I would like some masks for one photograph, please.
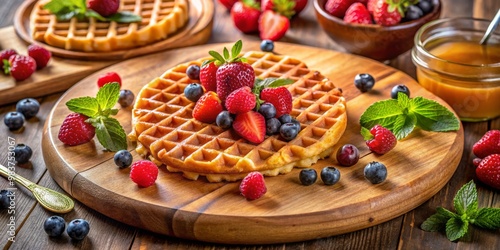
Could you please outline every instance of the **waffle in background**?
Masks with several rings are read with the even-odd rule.
[[[143,156],[148,156],[159,165],[166,165],[169,171],[180,172],[188,179],[197,179],[200,175],[205,176],[210,182],[233,181],[241,179],[252,171],[259,171],[265,175],[272,176],[290,172],[295,166],[308,167],[330,154],[334,145],[341,137],[346,127],[347,120],[345,100],[340,89],[318,72],[309,70],[303,62],[289,57],[260,52],[249,52],[244,55],[253,67],[257,77],[263,78],[274,77],[288,78],[294,80],[293,84],[287,86],[293,97],[293,108],[291,113],[301,124],[302,129],[296,138],[289,142],[280,139],[279,135],[269,136],[260,144],[253,144],[242,138],[232,129],[224,130],[213,124],[202,123],[192,118],[193,103],[186,98],[183,93],[185,87],[192,81],[185,74],[188,65],[202,63],[203,59],[179,65],[169,70],[142,88],[136,99],[133,112],[133,130],[129,137],[132,141],[137,141],[136,151]]]
[[[189,16],[187,0],[121,0],[119,11],[128,11],[141,16],[143,20],[139,23],[128,23],[102,22],[98,21],[93,18],[83,21],[79,21],[75,18],[68,21],[58,21],[54,15],[50,14],[47,10],[43,9],[43,5],[49,2],[48,0],[40,0],[34,7],[30,19],[30,26],[31,34],[34,40],[43,42],[55,47],[62,48],[67,50],[91,52],[104,52],[122,50],[143,46],[154,43],[167,38],[171,34],[176,32],[186,25]]]

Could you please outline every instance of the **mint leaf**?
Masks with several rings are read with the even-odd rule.
[[[385,100],[376,102],[369,106],[361,116],[360,121],[361,126],[369,129],[378,124],[392,131],[394,130],[394,126],[399,116],[404,116],[403,109],[398,105],[398,101],[394,99]]]
[[[290,79],[284,78],[266,78],[264,79],[256,78],[254,82],[254,86],[252,92],[259,96],[261,91],[265,88],[273,88],[283,86],[285,86],[293,83],[294,81]]]
[[[432,100],[426,99],[422,97],[417,97],[412,99],[412,106],[410,112],[414,113],[417,118],[417,126],[425,130],[430,131],[453,131],[458,130],[460,126],[460,122],[451,111],[437,102]]]
[[[98,13],[93,10],[90,9],[88,10],[84,13],[85,17],[92,17],[100,21],[107,21],[107,19],[103,17]]]
[[[133,14],[132,12],[122,11],[123,12],[119,12],[107,17],[106,19],[110,21],[114,21],[120,23],[127,23],[140,22],[142,19],[142,17],[138,15]]]
[[[446,227],[445,227],[447,222],[451,217],[448,216],[440,213],[435,213],[428,218],[421,224],[421,228],[422,230],[431,232],[444,231]]]
[[[483,208],[479,209],[474,220],[471,221],[471,223],[477,226],[488,229],[495,230],[500,229],[500,208]]]
[[[99,111],[99,105],[97,99],[92,97],[78,97],[80,98],[75,98],[70,100],[66,103],[66,107],[67,105],[68,109],[74,112],[82,114],[89,117],[94,117]]]
[[[437,207],[436,210],[438,214],[445,216],[448,218],[452,218],[454,217],[458,218],[460,217],[456,214],[450,211],[445,208],[441,207]]]
[[[104,85],[104,86],[100,88],[96,96],[97,101],[101,110],[104,110],[113,108],[117,102],[119,98],[120,90],[120,86],[118,83],[114,82],[115,83],[108,83]]]
[[[52,13],[63,13],[61,12],[67,13],[72,11],[75,9],[75,5],[71,2],[73,1],[59,0],[52,0],[44,5],[43,8],[51,12]]]
[[[70,2],[79,9],[83,10],[85,12],[86,9],[87,11],[86,0],[70,0],[67,2]]]
[[[454,241],[462,237],[467,233],[469,224],[468,221],[465,221],[460,218],[452,217],[454,218],[450,218],[446,224],[446,233],[447,237],[450,241]]]
[[[477,193],[476,187],[473,181],[468,182],[468,183],[461,187],[454,198],[454,205],[455,209],[459,215],[467,214],[469,217],[476,214],[478,208]]]
[[[113,151],[118,151],[127,148],[127,144],[125,131],[120,124],[119,121],[114,118],[100,117],[96,119],[92,119],[92,123],[96,129],[96,135],[98,139],[102,146],[108,150]]]

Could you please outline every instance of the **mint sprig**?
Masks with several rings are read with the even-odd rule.
[[[252,89],[252,93],[255,95],[256,99],[256,105],[255,110],[259,110],[261,104],[265,102],[261,98],[260,100],[260,95],[261,91],[265,88],[276,88],[282,86],[288,85],[293,83],[294,81],[290,79],[284,78],[267,78],[263,79],[259,78],[255,78],[254,83],[254,85]]]
[[[454,198],[454,206],[456,213],[452,212],[441,207],[436,208],[437,213],[433,214],[423,222],[421,226],[421,230],[432,232],[441,231],[445,231],[447,238],[451,241],[457,240],[463,237],[468,231],[470,224],[483,228],[493,230],[500,229],[500,208],[478,208],[477,191],[476,187],[473,181],[470,181],[459,190]]]
[[[360,121],[361,126],[365,129],[369,129],[378,124],[392,131],[398,140],[402,139],[409,135],[416,126],[427,131],[445,132],[443,131],[455,131],[459,129],[460,123],[456,116],[447,108],[435,101],[421,97],[409,98],[406,94],[398,93],[398,98],[385,100],[376,102],[369,106],[361,116]]]
[[[86,96],[72,99],[65,103],[66,105],[71,111],[82,114],[88,117],[87,122],[93,125],[96,130],[96,135],[98,140],[105,149],[112,151],[117,151],[127,148],[126,134],[118,120],[109,116],[118,114],[118,109],[114,108],[119,98],[120,87],[119,83],[113,82],[115,83],[109,83],[100,88],[95,98]]]
[[[46,9],[53,14],[56,15],[57,19],[61,21],[67,21],[74,17],[80,20],[92,17],[100,21],[114,21],[120,23],[124,23],[141,22],[142,17],[126,11],[122,11],[114,14],[108,17],[103,17],[98,13],[91,9],[88,9],[86,5],[86,0],[52,0],[43,6],[44,9]]]

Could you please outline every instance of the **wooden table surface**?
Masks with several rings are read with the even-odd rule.
[[[373,227],[342,235],[303,242],[258,246],[245,246],[225,245],[191,241],[160,235],[134,228],[106,217],[77,202],[73,211],[62,216],[68,221],[77,218],[83,218],[89,221],[91,228],[89,236],[85,240],[73,242],[67,236],[53,239],[48,237],[43,230],[44,219],[54,214],[45,210],[22,188],[16,189],[15,214],[8,214],[7,210],[0,211],[0,227],[3,231],[0,237],[0,244],[6,249],[142,249],[275,249],[434,249],[500,249],[500,231],[490,231],[473,227],[465,238],[458,242],[450,242],[443,233],[435,233],[425,232],[420,229],[420,224],[440,206],[453,210],[453,198],[460,187],[472,179],[476,180],[472,163],[473,155],[471,150],[472,146],[488,129],[500,129],[500,118],[485,122],[463,123],[465,135],[464,150],[460,165],[452,178],[446,186],[432,198],[414,210],[387,222]],[[8,162],[7,152],[10,142],[25,143],[33,149],[32,163],[22,167],[16,167],[16,173],[25,177],[41,185],[62,191],[47,172],[42,155],[40,142],[45,121],[51,109],[62,93],[59,93],[39,98],[41,109],[36,118],[29,120],[21,132],[11,132],[2,123],[0,130],[3,140],[0,144],[0,163],[6,166]],[[329,39],[316,22],[311,0],[308,6],[299,18],[293,20],[290,29],[281,41],[337,50],[343,50]],[[491,19],[500,7],[500,0],[442,0],[443,4],[442,17],[458,17],[469,16]],[[233,42],[239,39],[258,41],[257,35],[244,35],[234,28],[229,15],[221,5],[217,3],[213,31],[209,43]],[[479,194],[478,199],[480,207],[500,207],[500,196],[498,192],[476,182]],[[23,0],[3,0],[0,6],[0,27],[11,26],[15,10]],[[408,52],[389,63],[391,65],[415,78],[415,69]],[[0,106],[0,118],[2,122],[6,113],[15,109],[15,104]],[[0,189],[11,188],[7,179],[0,179]],[[13,233],[14,243],[8,239]]]

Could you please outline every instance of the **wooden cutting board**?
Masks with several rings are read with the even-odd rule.
[[[81,79],[96,71],[119,61],[164,50],[203,44],[209,39],[212,31],[213,19],[215,8],[213,1],[199,0],[190,0],[189,22],[184,28],[167,39],[150,45],[130,50],[100,53],[68,51],[34,41],[30,38],[29,17],[36,0],[27,0],[17,9],[14,19],[14,27],[8,27],[0,29],[0,49],[14,48],[20,54],[27,54],[27,45],[34,43],[43,46],[53,53],[53,58],[46,68],[36,71],[30,78],[19,82],[4,74],[0,74],[0,105],[11,103],[27,97],[38,97],[66,90]]]
[[[390,90],[394,85],[403,83],[410,87],[413,96],[421,96],[435,100],[445,105],[443,101],[422,88],[410,77],[395,69],[368,59],[338,52],[277,42],[275,52],[290,55],[305,62],[309,68],[318,70],[331,79],[342,88],[347,100],[348,127],[335,149],[346,143],[352,143],[360,149],[362,159],[353,167],[338,167],[341,173],[341,181],[333,186],[326,186],[319,180],[312,186],[302,186],[298,179],[299,169],[295,169],[289,174],[266,178],[268,192],[258,200],[248,201],[240,195],[238,189],[239,183],[209,183],[203,179],[192,181],[184,179],[180,174],[167,172],[165,168],[161,168],[156,184],[147,188],[140,188],[128,178],[129,169],[120,170],[114,165],[112,152],[105,152],[96,140],[76,147],[66,147],[56,137],[65,116],[70,112],[65,106],[65,102],[72,98],[88,95],[95,96],[97,89],[95,82],[98,73],[89,76],[74,86],[58,101],[46,122],[42,142],[43,154],[49,172],[61,187],[79,201],[109,217],[125,223],[159,233],[187,239],[232,244],[255,244],[300,241],[346,233],[376,225],[401,215],[415,208],[436,194],[448,181],[454,173],[462,155],[464,139],[462,130],[444,133],[428,132],[417,129],[406,139],[399,141],[395,149],[383,156],[374,155],[367,148],[360,133],[359,116],[374,101],[390,98]],[[231,44],[213,44],[165,52],[134,59],[114,65],[107,69],[119,72],[124,78],[123,86],[137,94],[142,86],[176,64],[207,56],[210,49],[220,51]],[[363,178],[363,166],[372,161],[382,161],[388,168],[388,178],[383,184],[373,185]],[[365,72],[372,74],[377,82],[373,90],[363,94],[353,86],[354,75]],[[125,109],[118,112],[118,118],[127,132],[131,131],[131,109]],[[318,172],[325,166],[334,164],[334,160],[326,158],[313,166]],[[259,44],[254,42],[244,42],[244,51],[259,50]],[[133,144],[128,146],[136,161],[142,158],[134,151]]]

